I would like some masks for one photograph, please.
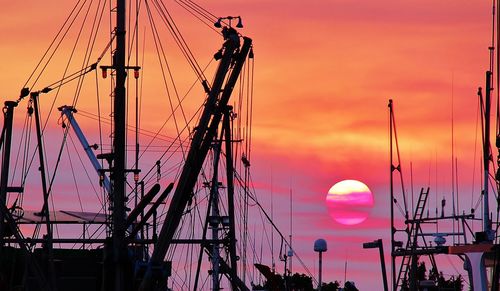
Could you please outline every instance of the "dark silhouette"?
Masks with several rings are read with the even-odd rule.
[[[285,283],[285,279],[279,274],[274,274],[268,277],[272,279],[265,282],[261,285],[252,285],[252,290],[290,291],[310,291],[317,290],[313,284],[312,278],[304,274],[296,273],[286,279],[289,284],[288,289]],[[322,283],[321,291],[335,291],[339,290],[341,285],[338,281],[333,281],[335,282]],[[350,291],[358,291],[353,282],[347,281],[344,286],[343,290]]]
[[[427,270],[424,262],[418,262],[417,271],[417,282],[421,283],[426,282],[426,290],[433,291],[449,290],[456,291],[463,291],[463,279],[461,275],[456,276],[452,276],[448,279],[445,279],[443,272],[437,272],[433,267],[427,274]],[[410,290],[407,278],[404,279],[401,290],[406,291]]]

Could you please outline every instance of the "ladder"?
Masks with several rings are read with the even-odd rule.
[[[407,231],[408,239],[405,248],[406,251],[410,251],[412,253],[415,251],[418,245],[417,238],[418,240],[418,232],[421,230],[420,225],[420,219],[422,218],[426,204],[429,192],[429,187],[424,192],[424,188],[422,188],[419,196],[409,231]],[[403,256],[398,276],[396,285],[399,290],[401,289],[404,283],[404,279],[407,278],[408,272],[410,268],[412,260],[412,255],[407,253]],[[432,256],[431,260],[434,266],[434,259]]]

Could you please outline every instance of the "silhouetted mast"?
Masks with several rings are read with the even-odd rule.
[[[113,116],[114,120],[113,143],[112,153],[113,157],[113,164],[111,167],[111,173],[112,189],[110,197],[113,209],[112,216],[112,235],[113,253],[112,255],[114,267],[114,290],[120,291],[126,288],[124,284],[125,276],[124,271],[124,263],[127,255],[125,237],[126,200],[125,187],[125,169],[126,165],[125,150],[126,133],[125,129],[126,99],[125,78],[126,80],[125,55],[126,48],[125,37],[126,33],[125,29],[126,19],[126,0],[117,0],[116,13],[116,27],[115,31],[116,43],[116,49],[113,55],[113,62],[112,66],[115,71],[116,78],[115,83]]]
[[[483,156],[484,176],[483,199],[483,229],[489,242],[493,240],[493,236],[490,218],[489,215],[490,214],[489,207],[489,169],[491,153],[490,150],[490,123],[491,101],[491,89],[492,91],[491,82],[492,72],[487,70],[486,75],[486,88],[484,104],[484,133]],[[478,94],[481,94],[481,90],[479,90]]]
[[[141,284],[140,290],[154,290],[154,285],[163,279],[154,276],[154,269],[160,268],[172,241],[190,197],[207,154],[212,145],[231,94],[238,79],[244,63],[249,53],[252,41],[250,38],[243,37],[243,43],[240,48],[240,38],[236,30],[230,27],[226,27],[222,30],[225,41],[219,66],[202,114],[193,136],[190,148],[186,158],[184,166],[174,193],[150,261],[147,271]],[[249,290],[232,272],[228,272],[232,280],[237,280],[238,289]],[[226,76],[232,67],[229,77]]]

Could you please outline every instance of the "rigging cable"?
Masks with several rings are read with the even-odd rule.
[[[402,171],[401,158],[400,154],[399,147],[397,132],[396,125],[395,114],[393,110],[391,110],[392,116],[390,117],[392,117],[390,121],[392,123],[392,127],[394,132],[394,138],[396,149],[397,160],[398,164],[395,168],[399,172],[401,188],[401,191],[403,199],[404,210],[401,210],[401,206],[397,204],[400,209],[400,211],[404,211],[403,215],[404,215],[405,219],[408,219],[409,212],[408,211],[406,199],[406,195],[405,191],[404,182]],[[390,166],[393,167],[393,165]]]
[[[215,32],[219,34],[222,34],[215,27],[214,29],[214,24],[217,20],[218,18],[197,4],[191,1],[189,1],[175,0],[176,3],[187,11],[202,23]]]
[[[263,214],[269,223],[271,224],[278,234],[283,240],[285,245],[289,247],[289,243],[279,229],[272,220],[269,215],[265,210],[258,200],[256,195],[255,194],[255,190],[253,186],[252,186],[251,190],[247,190],[248,196],[255,204],[258,208]],[[293,253],[295,254],[297,259],[303,268],[310,277],[316,282],[318,282],[317,281],[314,276],[307,267],[302,260],[298,254],[299,253]],[[243,181],[243,179],[236,171],[235,173],[235,178],[241,182]]]
[[[157,0],[153,0],[153,2],[157,8],[157,10],[159,13],[160,17],[166,25],[175,41],[188,62],[191,66],[197,76],[198,76],[199,80],[203,85],[205,90],[208,93],[209,86],[205,76],[204,75],[192,52],[174,21],[168,10],[163,2],[158,2]],[[146,4],[148,3],[146,0]]]
[[[75,5],[54,38],[40,60],[22,87],[25,88],[42,64],[44,60],[49,54],[55,45],[55,48],[51,55],[49,56],[47,61],[30,87],[33,88],[53,56],[55,52],[59,46],[74,22],[74,18],[71,22],[71,18],[79,6],[81,0],[79,0]],[[69,26],[64,33],[63,31],[64,29],[69,22]],[[61,39],[56,45],[56,42],[62,33]],[[81,9],[76,12],[78,16]],[[21,96],[18,100],[18,104],[22,98]]]
[[[91,29],[90,30],[90,36],[87,43],[86,50],[84,56],[84,60],[82,64],[82,68],[91,67],[95,68],[97,64],[101,59],[104,52],[100,56],[97,63],[89,65],[91,57],[96,41],[99,31],[100,26],[103,16],[105,8],[105,0],[103,3],[102,8],[100,8],[101,4],[101,0],[99,0],[97,4],[96,10]],[[85,74],[82,74],[78,80],[77,89],[73,101],[72,105],[75,106],[78,100],[83,83]],[[80,34],[86,21],[88,15],[90,11],[92,4],[91,2],[88,9],[79,34],[77,40],[80,38]],[[106,51],[109,47],[109,43],[105,49]],[[76,48],[76,42],[75,45]]]
[[[79,205],[81,212],[84,212],[83,208],[83,204],[82,202],[80,193],[76,177],[74,167],[72,161],[71,156],[67,147],[66,146],[66,151],[68,158],[68,159],[70,166],[73,182],[76,191],[79,204]],[[73,140],[70,138],[73,144],[73,146],[75,146]]]
[[[28,110],[23,123],[23,127],[20,135],[21,139],[19,143],[19,149],[24,148],[22,151],[20,149],[17,153],[11,177],[11,184],[14,184],[14,179],[15,179],[19,161],[21,159],[20,185],[24,188],[25,182],[25,173],[27,158],[29,152],[30,140],[32,124],[32,120],[31,116]],[[24,197],[25,196],[20,193],[17,198],[19,200],[17,205],[22,208]],[[21,158],[21,153],[23,154]]]
[[[96,70],[95,73],[96,92],[97,114],[97,120],[99,144],[99,148],[100,154],[103,154],[103,145],[102,130],[101,113],[100,94],[98,78],[98,74]],[[106,217],[109,217],[109,214],[107,210],[108,208],[106,196],[107,194],[105,190],[104,192],[104,188],[101,188],[101,193],[102,197],[101,204]],[[104,162],[101,158],[100,164],[101,168],[105,169],[104,168]],[[105,175],[103,172],[101,175]]]
[[[472,175],[471,196],[471,202],[470,206],[471,208],[471,212],[474,213],[477,208],[479,203],[481,199],[481,195],[479,195],[479,198],[475,205],[474,203],[475,183],[475,171],[477,160],[477,154],[478,148],[477,150],[478,141],[479,123],[481,116],[481,100],[478,98],[476,113],[475,137],[474,144],[474,151]],[[474,224],[471,225],[474,227]]]
[[[66,74],[74,54],[76,50],[77,44],[81,36],[83,30],[83,26],[85,23],[91,9],[92,5],[92,0],[85,14],[84,18],[74,45],[67,64],[63,75],[63,79]],[[62,152],[66,142],[66,138],[68,133],[69,127],[64,133],[62,142],[61,146],[52,177],[49,186],[48,194],[52,193],[51,192],[56,173],[61,160]],[[56,101],[60,91],[60,87],[58,87],[56,95],[52,103],[48,116],[44,125],[44,130],[46,126],[47,126],[50,114],[55,106],[55,101]],[[81,77],[78,82],[76,95],[74,98],[73,105],[75,105],[78,96],[81,89],[81,86],[83,82]],[[86,58],[85,56],[87,64],[90,56],[89,49],[91,41],[89,39],[89,45],[88,43],[86,54],[85,52]],[[51,195],[52,207],[54,208],[53,202],[53,198]],[[97,14],[94,18],[97,19]],[[95,26],[95,19],[94,21],[94,28]],[[56,227],[57,232],[57,224]]]
[[[156,48],[158,59],[162,73],[163,81],[166,92],[168,99],[177,133],[179,136],[181,133],[175,113],[169,88],[165,74],[163,63],[164,63],[170,77],[170,80],[173,86],[173,89],[179,103],[177,104],[181,105],[179,96],[170,68],[163,46],[160,40],[159,34],[154,21],[152,17],[151,11],[149,6],[146,1],[146,7],[148,11],[148,15],[153,35],[153,37]],[[181,113],[187,126],[188,125],[186,116],[182,106],[180,106]],[[183,159],[185,159],[185,155],[183,147],[181,145],[181,149],[183,153]]]

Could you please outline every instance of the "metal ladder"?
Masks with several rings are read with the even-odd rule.
[[[424,192],[424,188],[422,188],[419,196],[411,224],[410,228],[408,232],[408,239],[404,250],[411,251],[415,251],[417,244],[418,231],[420,230],[420,224],[419,220],[422,218],[426,204],[429,192],[429,187]],[[404,278],[407,278],[407,275],[410,268],[412,256],[405,254],[403,257],[400,268],[396,285],[399,290],[402,288],[404,282]],[[434,258],[432,256],[431,260],[432,262]]]

